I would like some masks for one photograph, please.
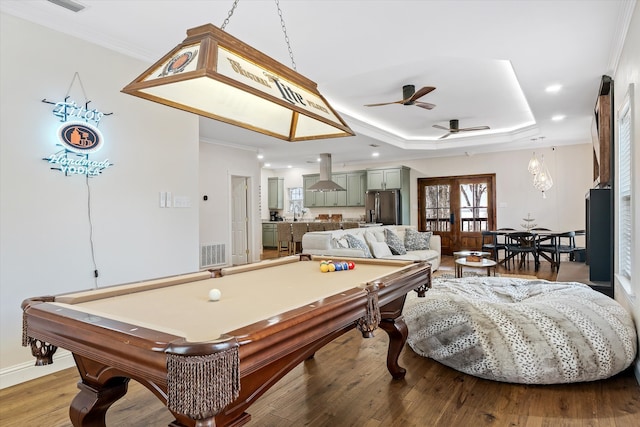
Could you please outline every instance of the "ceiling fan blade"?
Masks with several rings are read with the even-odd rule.
[[[411,102],[415,101],[425,95],[436,89],[435,87],[431,87],[427,86],[422,88],[417,91],[409,98],[409,102]]]
[[[417,101],[413,104],[419,107],[424,108],[430,110],[436,107],[436,105],[435,104],[427,103],[419,101]]]
[[[436,125],[438,124],[434,125],[433,126],[433,127],[439,129],[447,131],[451,130],[447,127],[444,127],[440,125]]]
[[[400,101],[389,102],[383,103],[370,104],[366,104],[365,106],[370,107],[381,106],[395,104],[401,104],[405,102],[404,100],[400,100]]]
[[[488,126],[478,126],[476,127],[471,127],[460,129],[458,130],[463,131],[469,131],[486,130],[491,128]]]
[[[451,136],[451,132],[448,133],[440,137],[439,139],[444,139],[448,137],[450,134]]]

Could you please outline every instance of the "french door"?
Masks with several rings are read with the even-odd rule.
[[[496,217],[495,174],[456,176],[418,179],[418,226],[421,231],[432,231],[436,234],[441,236],[442,246],[442,254],[449,255],[456,251],[465,250],[480,250],[482,245],[482,231],[495,229]]]

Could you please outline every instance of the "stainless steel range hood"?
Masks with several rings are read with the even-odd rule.
[[[307,188],[307,190],[312,191],[324,192],[335,191],[347,191],[343,187],[332,181],[331,182],[332,171],[331,154],[327,153],[322,153],[324,154],[320,154],[320,180],[316,183]]]

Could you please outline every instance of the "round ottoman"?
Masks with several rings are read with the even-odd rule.
[[[459,371],[482,378],[506,382],[530,384],[547,384],[589,381],[607,378],[627,368],[635,358],[637,341],[635,326],[628,312],[614,300],[581,283],[566,283],[495,277],[475,277],[459,279],[436,279],[424,298],[410,297],[405,304],[404,315],[409,331],[408,344],[418,354],[431,358]]]

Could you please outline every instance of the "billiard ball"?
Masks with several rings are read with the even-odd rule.
[[[215,289],[215,288],[210,290],[208,295],[210,301],[218,301],[221,297],[221,292],[219,289]]]
[[[355,263],[353,262],[348,262],[348,268],[351,270],[355,268]]]
[[[329,271],[332,272],[336,271],[336,267],[335,264],[331,263],[329,264],[328,265]]]
[[[327,272],[329,272],[329,266],[328,264],[323,262],[323,263],[320,264],[320,271],[324,273]]]
[[[343,269],[342,263],[339,263],[339,262],[335,264],[335,271],[342,271]]]

